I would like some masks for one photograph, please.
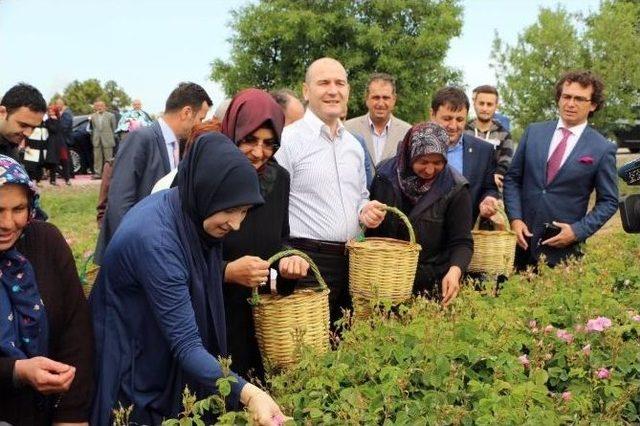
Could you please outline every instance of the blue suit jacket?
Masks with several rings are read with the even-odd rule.
[[[159,123],[155,120],[151,126],[140,128],[130,133],[124,142],[120,144],[115,160],[109,188],[107,206],[97,243],[94,257],[94,261],[100,265],[106,247],[116,230],[125,214],[139,201],[150,194],[156,182],[170,172],[170,163],[166,146]]]
[[[487,196],[492,196],[499,199],[499,193],[494,178],[496,166],[494,148],[492,144],[483,140],[467,134],[463,134],[463,169],[462,173],[469,183],[469,190],[471,195],[473,211],[473,222],[475,222],[479,212],[479,203]]]
[[[557,125],[557,120],[532,124],[525,130],[510,167],[505,177],[504,198],[509,220],[522,219],[533,234],[530,246],[531,254],[536,260],[543,251],[550,264],[555,264],[574,252],[576,247],[560,249],[537,246],[546,222],[556,221],[570,224],[579,242],[584,241],[595,232],[616,212],[618,203],[618,194],[615,157],[617,148],[591,127],[586,127],[579,140],[551,183],[546,184],[547,158],[552,137]],[[596,203],[592,210],[587,212],[590,195],[595,188],[596,194]]]

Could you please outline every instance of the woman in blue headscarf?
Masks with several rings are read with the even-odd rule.
[[[176,179],[177,187],[155,193],[141,201],[127,214],[107,248],[100,274],[91,296],[97,351],[97,391],[92,414],[92,425],[110,425],[112,410],[121,404],[125,406],[134,405],[131,421],[141,424],[159,424],[164,418],[177,416],[181,410],[181,394],[186,384],[200,399],[217,392],[216,381],[224,375],[216,356],[227,354],[224,304],[222,292],[222,239],[229,231],[238,229],[249,208],[263,203],[256,170],[230,140],[218,133],[207,133],[198,139],[180,164]],[[242,402],[249,409],[260,424],[277,424],[282,414],[278,405],[265,393],[232,372],[235,380],[231,387],[230,403]]]
[[[89,310],[78,277],[72,253],[60,232],[51,224],[33,220],[38,202],[36,188],[21,165],[11,158],[0,155],[0,420],[18,425],[87,424],[91,400],[93,355],[93,342]]]

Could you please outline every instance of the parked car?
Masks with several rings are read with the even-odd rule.
[[[628,148],[630,152],[635,153],[640,152],[640,119],[633,121],[619,121],[620,127],[613,131],[618,147]]]
[[[91,139],[91,134],[89,130],[89,115],[80,115],[74,117],[73,121],[72,136],[72,143],[69,148],[69,152],[72,163],[72,170],[74,174],[85,174],[93,172],[93,149]]]

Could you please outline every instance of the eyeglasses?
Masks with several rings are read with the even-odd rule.
[[[563,101],[568,103],[572,100],[579,104],[583,104],[589,102],[591,102],[591,99],[586,98],[582,96],[574,96],[566,94],[562,94],[560,97]]]
[[[254,149],[259,146],[261,146],[263,150],[268,151],[274,151],[278,148],[278,144],[277,144],[272,141],[266,140],[252,139],[248,138],[239,143],[238,145],[241,150],[246,150],[250,151]]]

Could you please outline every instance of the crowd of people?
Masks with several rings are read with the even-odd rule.
[[[204,119],[213,104],[205,89],[194,83],[180,83],[167,98],[164,113],[155,121],[135,108],[118,123],[99,101],[92,117],[94,156],[102,179],[95,260],[101,267],[89,299],[85,300],[69,246],[55,226],[37,219],[39,207],[36,179],[19,162],[19,146],[43,125],[54,140],[68,129],[63,102],[48,106],[37,89],[22,83],[9,90],[0,101],[0,384],[0,421],[16,424],[111,424],[114,408],[132,406],[131,421],[151,425],[179,414],[182,390],[188,385],[200,398],[217,392],[216,381],[224,375],[218,356],[231,355],[233,376],[228,405],[245,405],[260,425],[281,424],[285,418],[274,399],[246,379],[265,378],[248,299],[253,288],[287,295],[311,282],[307,260],[290,255],[270,267],[266,259],[289,246],[304,251],[316,263],[329,288],[330,319],[332,326],[351,305],[345,243],[367,228],[366,234],[407,240],[407,231],[397,218],[386,214],[386,206],[395,206],[409,217],[421,247],[413,293],[449,304],[456,300],[473,253],[472,226],[495,226],[503,204],[518,242],[516,266],[519,271],[544,261],[552,267],[572,256],[581,257],[580,245],[617,211],[616,147],[588,125],[588,118],[604,105],[602,80],[589,71],[567,72],[556,83],[557,119],[528,126],[515,152],[507,122],[496,115],[500,97],[494,86],[476,87],[472,100],[477,117],[468,121],[471,103],[462,89],[446,86],[432,95],[428,121],[411,125],[393,114],[397,98],[395,77],[384,73],[371,74],[364,97],[367,114],[346,120],[350,88],[346,69],[334,58],[320,58],[309,65],[302,85],[303,103],[290,91],[266,92],[256,88],[244,89],[218,107],[212,119]],[[46,147],[62,164],[66,160],[64,137]],[[125,132],[114,158],[113,133]],[[589,196],[595,190],[595,204],[588,208]]]

